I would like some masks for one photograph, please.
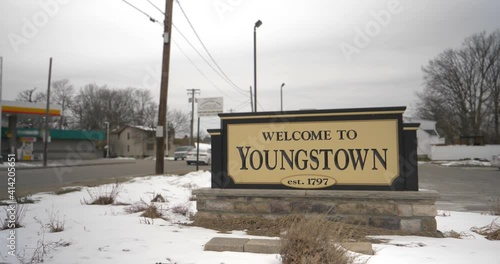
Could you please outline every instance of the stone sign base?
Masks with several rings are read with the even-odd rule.
[[[381,228],[411,232],[419,232],[426,231],[433,232],[437,231],[435,217],[437,213],[435,202],[439,195],[436,191],[362,191],[288,190],[238,189],[215,189],[206,188],[194,190],[192,195],[196,195],[197,211],[196,218],[203,219],[231,218],[249,216],[260,216],[266,218],[273,219],[290,214],[323,214],[329,219],[369,225]]]

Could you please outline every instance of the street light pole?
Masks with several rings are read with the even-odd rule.
[[[105,121],[105,123],[107,127],[107,145],[106,158],[110,159],[109,158],[109,152],[110,146],[109,131],[109,122]]]
[[[256,29],[262,25],[262,22],[259,20],[255,23],[254,28],[254,112],[257,112],[257,74],[256,55]]]
[[[285,84],[286,83],[282,83],[281,87],[280,88],[280,98],[281,108],[281,112],[283,112],[283,96],[282,89]]]

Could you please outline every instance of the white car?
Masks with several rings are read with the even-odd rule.
[[[494,155],[492,158],[491,165],[499,168],[500,170],[500,155]]]
[[[211,149],[200,149],[199,152],[199,163],[203,163],[209,165],[211,162]],[[197,161],[197,156],[196,158],[197,150],[196,148],[192,148],[186,155],[186,161],[189,166],[192,163],[196,163]]]

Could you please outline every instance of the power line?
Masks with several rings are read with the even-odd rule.
[[[220,92],[225,95],[229,97],[231,97],[226,93],[224,92],[211,81],[208,78],[194,63],[187,55],[179,45],[175,41],[173,42],[181,52],[196,69],[210,84]]]
[[[211,67],[213,71],[221,77],[224,81],[228,83],[230,87],[232,87],[231,83],[221,75],[201,54],[175,25],[171,22],[172,25],[185,40],[205,62]],[[176,42],[172,41],[188,60],[205,79],[215,88],[220,92],[225,95],[231,98],[231,96],[224,92],[211,81],[208,78],[196,65],[187,55],[182,49]],[[121,0],[126,3],[139,12],[149,18],[151,22],[157,23],[161,26],[163,26],[162,23],[148,14],[125,0]],[[165,14],[164,12],[151,2],[147,0],[150,4],[156,8],[160,13]],[[247,94],[239,90],[235,90],[245,95]]]
[[[176,0],[177,3],[181,11],[188,22],[190,26],[197,38],[208,55],[212,61],[228,81],[232,84],[238,89],[243,92],[246,92],[235,84],[225,73],[218,64],[210,53],[201,39],[198,34],[187,15],[181,5],[179,1],[180,0]]]
[[[205,50],[216,66],[221,72],[220,74],[206,59],[194,46],[180,30],[173,23],[173,26],[178,32],[195,51],[205,62],[208,66],[226,82],[231,86],[237,88],[240,92],[243,91],[246,96],[246,93],[232,82],[225,74],[218,65],[210,54],[201,40],[194,29],[179,3],[178,3],[183,13],[186,17],[191,27],[195,33]],[[150,4],[161,13],[164,14],[164,12],[157,6],[149,0],[146,1]],[[187,57],[186,53],[185,56]]]
[[[165,13],[158,7],[149,0],[146,0],[161,13],[164,15]]]
[[[193,45],[181,31],[174,25],[173,26],[181,36],[193,49],[213,71],[217,74],[225,81],[231,86],[231,85],[207,60]],[[236,90],[237,91],[246,95],[246,93]]]
[[[141,10],[135,6],[125,0],[121,0],[124,2],[131,6],[131,7],[135,9],[149,18],[151,22],[158,23],[159,23],[159,21],[149,15],[145,12]]]
[[[227,82],[227,80],[216,70],[213,67],[199,52],[176,26],[172,23],[172,25],[177,31],[188,43],[197,53],[222,79]],[[177,43],[174,42],[181,51],[186,57],[205,78],[219,91],[229,97],[232,97],[225,93],[206,77],[206,75],[201,72],[201,71],[194,63],[180,47]],[[140,9],[125,0],[121,0],[126,3],[132,7],[139,12],[143,14],[150,19],[151,22],[157,23],[161,26],[164,26],[159,21]],[[150,4],[156,8],[160,13],[165,14],[164,12],[151,2],[147,0]],[[231,86],[230,82],[228,84]]]

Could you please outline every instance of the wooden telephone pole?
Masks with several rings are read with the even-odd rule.
[[[167,101],[168,91],[169,69],[171,41],[173,6],[173,0],[166,0],[165,7],[164,34],[163,39],[164,39],[163,52],[162,66],[161,87],[159,104],[156,146],[156,159],[155,174],[164,174],[164,160],[167,125],[166,119]]]

